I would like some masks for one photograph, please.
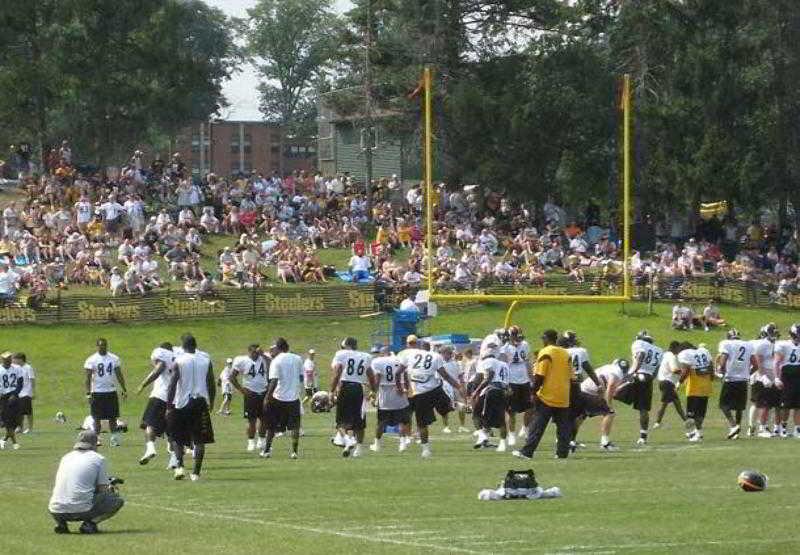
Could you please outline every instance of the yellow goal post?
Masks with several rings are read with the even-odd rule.
[[[623,303],[631,300],[630,260],[631,196],[631,121],[632,113],[631,78],[629,74],[623,75],[622,80],[621,102],[623,115],[623,239],[623,281],[622,294],[616,295],[499,294],[485,293],[454,293],[437,291],[433,274],[435,269],[434,244],[433,129],[433,89],[432,69],[426,66],[423,73],[424,107],[424,129],[423,156],[426,211],[425,215],[427,271],[427,284],[430,301],[478,301],[511,303],[505,319],[506,328],[510,324],[513,311],[523,302],[552,302]]]

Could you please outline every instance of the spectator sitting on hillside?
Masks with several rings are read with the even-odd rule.
[[[703,311],[703,321],[706,332],[712,327],[726,327],[727,325],[726,321],[721,316],[720,309],[714,304],[713,300],[709,300],[707,305]]]

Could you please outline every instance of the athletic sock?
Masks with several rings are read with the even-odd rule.
[[[755,419],[757,410],[757,407],[753,404],[751,404],[748,413],[748,426],[753,427],[755,423]]]
[[[605,445],[609,443],[610,441],[608,436],[606,435],[601,435],[601,445]]]
[[[153,441],[147,441],[146,444],[146,453],[148,454],[152,453],[155,454],[156,452],[155,442]]]
[[[648,436],[648,431],[646,430],[641,430],[640,428],[640,439],[642,439],[647,440]]]

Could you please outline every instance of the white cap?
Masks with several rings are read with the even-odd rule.
[[[308,354],[315,354],[315,350],[313,349],[309,349],[308,352]]]

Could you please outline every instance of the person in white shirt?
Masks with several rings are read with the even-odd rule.
[[[164,434],[166,430],[167,389],[174,366],[175,355],[171,343],[165,342],[153,350],[150,357],[150,361],[152,365],[152,370],[144,379],[137,390],[138,395],[152,382],[153,387],[141,420],[140,428],[144,430],[146,446],[145,454],[140,458],[139,463],[144,465],[157,455],[155,444],[156,439]]]
[[[7,443],[11,442],[13,449],[17,451],[20,447],[16,439],[16,430],[20,423],[19,396],[24,384],[23,372],[20,367],[12,363],[12,353],[4,352],[0,357],[0,420],[5,429],[5,433],[0,443],[0,450],[4,449]]]
[[[410,269],[403,274],[402,281],[407,285],[416,286],[420,285],[422,279],[422,275],[413,268],[408,268]]]
[[[498,428],[500,440],[496,450],[500,452],[505,452],[508,432],[506,421],[509,368],[507,363],[499,358],[501,345],[490,341],[482,352],[477,367],[477,374],[482,378],[473,395],[473,411],[479,417],[481,427],[479,428],[474,448],[477,449],[490,447],[489,436],[492,428]]]
[[[330,389],[336,404],[336,418],[337,434],[333,441],[334,445],[343,446],[342,457],[359,457],[362,452],[361,445],[363,444],[366,419],[364,396],[364,387],[368,382],[370,389],[374,391],[374,375],[371,365],[371,355],[357,350],[357,339],[348,336],[341,344],[341,349],[335,353],[331,366],[333,374]]]
[[[412,294],[409,294],[401,303],[398,310],[405,311],[414,311],[419,312],[419,308],[416,303],[414,299]]]
[[[313,396],[319,389],[319,378],[316,365],[314,348],[308,350],[307,357],[303,363],[303,381],[305,393],[303,404],[305,404],[310,401]]]
[[[59,534],[69,533],[68,521],[83,521],[79,531],[84,534],[90,534],[98,532],[97,524],[114,516],[124,506],[124,500],[117,495],[110,482],[105,458],[96,452],[97,444],[97,434],[92,430],[83,430],[79,434],[72,451],[63,456],[60,461],[48,507],[49,512],[56,522],[55,532]]]
[[[649,423],[649,413],[652,403],[652,385],[654,377],[659,367],[663,354],[663,350],[654,344],[654,340],[646,330],[642,330],[637,335],[631,347],[633,362],[631,373],[634,378],[633,387],[633,398],[632,407],[639,412],[640,434],[637,444],[642,446],[647,443]]]
[[[352,282],[357,282],[364,279],[368,279],[370,276],[370,272],[371,262],[367,256],[354,254],[350,259],[348,264],[352,277]]]
[[[266,443],[260,455],[264,458],[271,457],[272,442],[276,434],[291,431],[292,445],[290,455],[290,459],[297,459],[299,443],[301,419],[301,404],[300,397],[303,378],[303,360],[299,355],[289,352],[289,346],[287,340],[279,336],[276,340],[271,352],[277,353],[271,361],[269,369],[269,384],[264,403],[264,414],[267,424],[267,432]]]
[[[661,426],[666,410],[671,403],[674,406],[677,413],[683,422],[687,419],[683,410],[678,393],[682,372],[676,356],[681,351],[681,344],[677,341],[672,341],[667,349],[664,353],[658,370],[657,377],[661,394],[661,405],[657,413],[653,429],[657,429]]]
[[[758,362],[754,354],[752,345],[747,341],[743,341],[738,330],[733,328],[726,333],[726,340],[721,341],[718,347],[717,374],[723,378],[723,383],[719,399],[719,406],[729,424],[728,440],[738,438],[741,430],[742,415],[747,407],[748,386],[752,370],[758,367]]]
[[[465,427],[466,419],[466,399],[459,394],[457,390],[452,387],[448,381],[442,383],[443,389],[451,401],[453,410],[457,411],[459,422],[458,433],[464,433],[468,431]],[[445,345],[438,350],[444,362],[444,369],[452,378],[463,386],[464,385],[461,381],[461,368],[454,356],[454,348],[450,345]],[[450,434],[451,430],[449,426],[449,413],[442,415],[443,425],[442,433]]]
[[[795,438],[800,438],[800,323],[795,323],[789,329],[790,339],[775,342],[774,366],[776,377],[776,383],[781,392],[780,433],[782,437],[788,437],[788,420],[790,411],[793,412],[794,424],[794,430],[793,434]]]
[[[246,449],[249,451],[262,450],[265,444],[267,430],[266,421],[263,414],[265,398],[268,386],[268,375],[270,363],[258,344],[250,344],[248,348],[248,354],[235,357],[232,365],[231,382],[234,388],[243,395],[244,415],[248,422],[246,433],[248,439]],[[243,384],[239,385],[238,375],[242,376]],[[254,439],[258,430],[258,440]]]
[[[127,399],[127,392],[120,357],[108,351],[108,343],[106,339],[100,338],[96,342],[97,352],[86,359],[84,364],[86,397],[90,402],[90,413],[94,420],[94,429],[99,435],[102,420],[107,420],[111,434],[111,447],[120,445],[120,435],[117,431],[117,420],[119,416],[119,400],[116,388],[120,387],[123,400]]]
[[[445,371],[443,358],[437,353],[433,353],[428,350],[428,345],[422,342],[414,335],[409,335],[406,340],[407,346],[398,356],[408,377],[409,385],[409,399],[411,408],[414,414],[422,449],[421,457],[428,458],[432,456],[429,440],[429,425],[436,421],[434,410],[441,415],[449,413],[452,409],[452,402],[443,389],[442,382],[448,382],[463,398],[467,397],[463,386]]]
[[[509,328],[508,332],[509,338],[506,346],[510,355],[509,362],[509,388],[510,392],[508,404],[508,446],[514,446],[516,442],[514,436],[516,432],[516,415],[522,413],[523,424],[519,432],[519,437],[527,437],[527,427],[532,417],[533,412],[531,378],[530,379],[531,366],[529,361],[530,353],[530,348],[528,343],[524,338],[522,330],[519,326],[514,325]]]
[[[233,363],[233,358],[227,358],[225,365],[219,375],[217,385],[219,386],[222,397],[222,402],[218,411],[218,414],[225,416],[229,416],[231,413],[230,408],[232,400],[233,388],[231,380],[233,369],[232,367]]]
[[[614,451],[619,450],[610,439],[611,429],[615,415],[613,404],[614,396],[617,390],[624,380],[629,369],[629,362],[624,359],[616,359],[609,364],[596,368],[595,373],[600,383],[598,384],[589,377],[585,378],[580,385],[582,395],[582,419],[602,415],[600,447],[606,451]]]
[[[21,421],[22,433],[27,434],[31,432],[33,428],[33,415],[32,402],[35,398],[35,386],[36,378],[34,369],[27,362],[25,353],[20,352],[14,354],[12,360],[13,364],[19,367],[21,371],[23,379],[23,386],[19,396],[19,410]]]
[[[390,426],[397,426],[399,430],[399,452],[405,451],[412,441],[410,435],[411,426],[409,402],[406,395],[407,381],[399,358],[393,355],[387,345],[375,345],[370,352],[373,356],[371,365],[375,378],[377,417],[377,422],[374,441],[370,446],[370,450],[377,452],[381,450],[381,441],[386,428]]]
[[[776,323],[769,323],[761,328],[757,339],[750,342],[758,363],[757,370],[751,375],[751,405],[748,416],[748,436],[756,434],[755,421],[758,420],[758,428],[757,435],[761,438],[770,438],[774,435],[768,429],[769,412],[775,409],[776,419],[775,433],[778,434],[778,424],[780,420],[777,415],[780,409],[780,392],[775,382],[774,358],[775,344],[779,334]]]
[[[91,221],[94,214],[94,207],[90,201],[83,195],[78,202],[74,205],[76,216],[76,223],[79,229],[83,232]]]
[[[193,482],[199,480],[206,444],[214,443],[214,435],[209,408],[214,406],[216,387],[212,363],[208,354],[197,349],[196,339],[190,334],[185,334],[182,338],[182,347],[175,360],[175,365],[168,388],[167,403],[167,418],[170,442],[176,458],[174,476],[175,480],[182,480],[185,476],[183,460],[185,448],[193,448],[194,457],[193,468],[190,478]]]

